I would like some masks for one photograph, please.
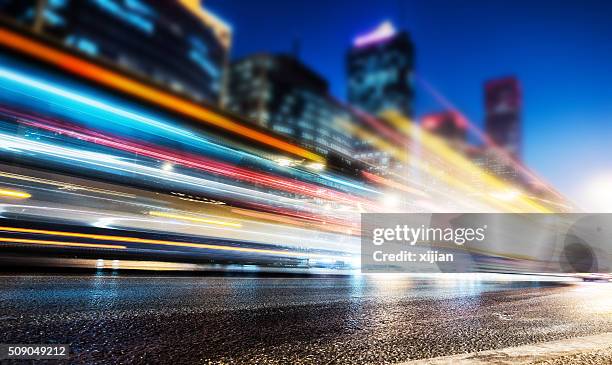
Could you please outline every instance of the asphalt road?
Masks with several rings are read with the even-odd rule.
[[[67,343],[71,345],[71,363],[171,363],[348,364],[392,363],[557,340],[612,331],[612,284],[588,284],[555,286],[526,282],[496,283],[465,279],[449,281],[413,280],[388,277],[300,278],[143,277],[127,276],[5,276],[0,278],[0,343]]]

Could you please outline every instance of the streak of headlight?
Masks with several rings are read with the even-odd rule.
[[[297,226],[306,228],[313,227],[313,226],[321,230],[329,231],[337,233],[349,234],[358,234],[359,229],[356,222],[352,225],[348,221],[345,226],[330,224],[318,224],[308,221],[307,222],[296,219],[269,213],[238,208],[233,208],[230,210],[234,213],[247,216],[265,220],[287,224],[293,226]]]
[[[217,225],[234,227],[239,228],[243,226],[238,223],[228,222],[201,218],[179,214],[175,214],[171,213],[155,211],[150,211],[148,214],[152,216],[183,220],[200,223]]]
[[[352,108],[353,112],[354,112],[368,125],[373,128],[377,131],[379,135],[384,135],[388,139],[394,142],[398,146],[403,147],[408,145],[409,141],[406,137],[398,133],[387,125],[377,118],[362,111]]]
[[[190,139],[193,142],[203,143],[225,151],[225,153],[236,155],[243,155],[250,159],[254,159],[268,167],[271,161],[255,155],[234,150],[230,148],[215,144],[194,134],[187,130],[181,129],[145,116],[106,104],[99,100],[94,100],[45,82],[31,78],[29,76],[6,69],[0,68],[0,76],[21,84],[77,102],[84,100],[88,102],[83,104],[94,107],[130,120],[146,124],[173,134],[175,138],[177,136]],[[329,180],[350,187],[366,191],[373,192],[371,190],[344,180],[329,178]],[[287,169],[293,174],[297,174],[303,177],[308,175],[299,170],[293,169]],[[25,117],[23,114],[9,109],[1,108],[0,109],[8,113],[18,115]]]
[[[130,198],[136,198],[136,195],[118,192],[102,189],[87,187],[70,183],[66,183],[50,180],[28,176],[16,174],[5,172],[0,172],[0,177],[4,177],[19,180],[32,182],[49,185],[56,186],[65,189],[76,190],[80,190],[104,194],[113,195],[121,197]]]
[[[345,235],[339,235],[326,233],[327,238],[320,238],[320,232],[315,231],[277,225],[266,224],[271,229],[265,230],[249,230],[224,227],[206,227],[217,231],[215,237],[230,239],[238,239],[254,243],[270,245],[277,245],[282,244],[287,246],[298,244],[302,247],[317,248],[328,250],[332,250],[331,245],[337,246],[343,250],[349,250],[353,252],[359,249],[358,241],[347,242],[343,241],[349,237]],[[184,229],[185,227],[203,228],[199,225],[187,222],[156,220],[151,220],[126,217],[115,217],[112,221],[107,224],[94,225],[97,227],[113,229],[121,224],[121,227],[129,227],[125,223],[140,222],[156,227],[174,225],[178,225],[182,227],[177,233],[186,233]],[[220,230],[229,233],[239,233],[240,237],[218,234]],[[286,234],[281,232],[286,228],[290,233]],[[305,244],[304,237],[311,237]],[[252,222],[254,226],[259,222]],[[257,241],[252,239],[257,236]],[[131,228],[136,226],[130,225]],[[332,235],[336,237],[328,237]]]
[[[424,144],[437,155],[445,159],[455,168],[459,167],[464,171],[478,172],[489,186],[496,191],[506,191],[509,186],[498,179],[485,172],[470,161],[448,147],[441,141],[436,140],[434,136],[423,133],[419,137]],[[484,200],[493,205],[498,207],[507,212],[525,212],[525,207],[520,207],[507,202],[503,202],[486,195],[482,195],[479,190],[455,176],[440,169],[434,168],[429,164],[417,159],[411,159],[410,163],[431,176],[459,189],[477,194]],[[359,137],[367,140],[380,149],[390,154],[401,161],[408,161],[408,157],[407,152],[389,143],[358,126],[345,123],[344,127]],[[421,131],[397,112],[390,111],[383,114],[384,118],[391,121],[397,125],[404,125],[405,130],[409,132],[411,137],[416,138],[416,133]],[[548,209],[534,202],[526,200],[522,196],[519,202],[530,208],[526,211],[547,212],[551,212]]]
[[[374,146],[383,151],[388,153],[399,161],[408,162],[408,153],[403,149],[399,148],[380,137],[356,125],[349,123],[345,123],[341,125],[359,138],[369,141]],[[477,194],[482,192],[475,188],[440,169],[433,168],[429,163],[415,159],[411,159],[410,163],[429,175],[450,185],[465,191],[469,191]],[[485,196],[481,196],[490,203],[501,208],[502,211],[519,212],[519,210],[509,205],[500,202]]]
[[[157,159],[169,161],[188,167],[252,183],[258,183],[273,188],[303,195],[308,195],[324,199],[337,200],[353,204],[360,198],[308,183],[299,182],[291,179],[282,178],[258,172],[186,153],[179,153],[168,149],[136,142],[99,133],[75,126],[69,128],[55,126],[53,121],[39,122],[21,120],[23,124],[67,135],[71,137],[101,145],[146,156]],[[367,201],[362,201],[367,204]]]
[[[139,229],[143,228],[157,230],[164,226],[164,232],[168,234],[171,230],[170,224],[179,226],[180,230],[172,228],[172,232],[179,233],[184,233],[184,227],[192,227],[202,229],[201,225],[186,222],[176,221],[158,220],[150,218],[142,218],[137,215],[120,215],[119,212],[108,213],[97,211],[61,208],[46,206],[34,206],[6,204],[0,206],[0,211],[13,208],[15,214],[27,214],[31,216],[53,216],[59,219],[73,219],[78,218],[78,222],[89,224],[95,227],[114,229]],[[216,231],[235,232],[249,240],[256,236],[258,239],[257,243],[277,245],[281,243],[305,245],[304,238],[309,236],[308,247],[313,248],[312,244],[318,244],[321,249],[331,249],[329,245],[337,245],[344,250],[348,249],[352,252],[360,246],[354,242],[346,242],[342,241],[348,236],[325,233],[325,238],[320,238],[320,233],[312,230],[292,227],[287,227],[292,234],[282,234],[280,225],[260,222],[242,220],[247,223],[260,226],[263,230],[247,230],[221,226],[217,227],[213,226],[207,227]],[[320,229],[329,228],[330,225],[317,225]],[[133,222],[144,223],[145,226],[132,224]],[[360,229],[356,227],[356,233],[357,235]],[[32,213],[39,210],[43,213]],[[219,235],[218,237],[233,238]]]
[[[417,189],[412,188],[404,184],[388,179],[379,176],[368,172],[364,170],[362,173],[364,177],[375,182],[392,188],[410,193],[418,196],[426,198],[430,196],[426,193]]]
[[[20,199],[27,199],[31,197],[31,194],[30,194],[26,192],[19,191],[6,189],[0,189],[0,197],[4,197]]]
[[[74,197],[87,198],[88,201],[93,199],[96,200],[101,200],[105,202],[117,203],[122,204],[134,206],[139,208],[156,209],[164,209],[164,207],[157,205],[142,203],[132,200],[121,200],[117,198],[100,197],[100,196],[91,195],[91,192],[84,193],[76,192],[64,189],[53,189],[41,187],[28,186],[28,188],[34,190],[43,191],[47,193],[62,194]],[[6,182],[5,184],[17,186],[24,187],[23,185]]]
[[[60,231],[43,230],[0,226],[0,231],[26,233],[82,238],[109,241],[125,242],[147,244],[151,244],[172,246],[197,248],[226,251],[249,253],[257,253],[267,255],[289,256],[298,257],[338,257],[333,255],[294,252],[281,250],[262,249],[206,244],[186,242],[181,242],[164,240],[146,239],[124,236],[102,235]],[[8,241],[8,238],[2,240]]]
[[[557,191],[540,176],[522,164],[514,159],[502,148],[497,145],[491,138],[491,137],[481,130],[452,103],[432,86],[429,82],[419,75],[415,75],[415,77],[434,98],[447,109],[457,113],[467,122],[470,130],[487,145],[493,148],[497,154],[514,167],[537,182],[541,186],[561,200],[565,201],[566,199],[562,194]]]
[[[347,181],[343,179],[336,178],[327,174],[321,174],[320,176],[328,180],[357,189],[365,191],[376,194],[383,194],[382,192],[353,183]]]
[[[406,131],[414,138],[418,133],[422,142],[430,149],[450,163],[453,166],[466,173],[478,174],[488,186],[495,191],[505,191],[511,189],[512,187],[494,176],[488,173],[468,159],[448,146],[444,141],[422,130],[397,112],[390,111],[383,114],[384,118],[389,120],[398,125],[403,125]],[[519,212],[524,212],[524,208],[528,208],[537,212],[551,212],[551,210],[530,200],[523,195],[518,198],[523,207]]]
[[[29,55],[47,62],[90,80],[121,91],[194,118],[199,121],[216,126],[231,132],[304,158],[318,162],[324,162],[324,158],[312,152],[267,134],[243,125],[224,116],[202,106],[147,85],[125,76],[48,46],[5,29],[0,29],[0,43]]]
[[[22,138],[0,134],[0,139],[4,140],[3,147],[11,147],[30,152],[40,152],[52,156],[84,164],[111,169],[122,172],[140,175],[148,178],[153,177],[159,179],[210,191],[215,191],[241,197],[248,200],[258,200],[269,204],[274,203],[288,206],[295,208],[305,207],[304,202],[297,199],[293,199],[226,184],[174,172],[164,172],[160,174],[161,170],[125,161],[116,156],[100,153],[62,147],[26,140]]]
[[[98,244],[79,243],[73,242],[54,241],[48,240],[27,239],[13,238],[0,238],[0,242],[19,243],[50,245],[60,246],[75,247],[99,248],[118,249],[125,249],[128,247],[120,245]]]
[[[261,209],[265,209],[306,219],[318,219],[310,214],[298,214],[293,210],[307,211],[317,215],[321,213],[320,207],[301,200],[284,197],[195,177],[175,172],[170,172],[125,161],[116,156],[93,152],[62,147],[0,134],[0,140],[4,140],[4,146],[12,146],[30,152],[41,152],[56,157],[88,165],[107,168],[131,174],[135,174],[150,178],[154,178],[209,191],[221,192],[234,197],[239,196],[243,202],[256,200],[264,203],[249,202]],[[330,212],[326,212],[325,221],[333,221]],[[289,209],[279,209],[273,205],[282,205]]]

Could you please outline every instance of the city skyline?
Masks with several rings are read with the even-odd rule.
[[[611,96],[606,61],[612,57],[606,37],[612,29],[595,0],[582,10],[564,0],[553,8],[520,0],[403,0],[310,2],[175,0],[0,0],[0,259],[3,269],[0,361],[62,360],[73,364],[112,363],[421,364],[490,362],[527,363],[609,363],[612,356],[612,214],[593,214],[600,207],[612,213],[612,178],[594,174],[611,170],[607,155],[612,126],[606,121]],[[590,194],[583,202],[571,188]]]
[[[484,81],[513,74],[523,84],[525,105],[523,112],[524,160],[527,166],[536,171],[585,210],[597,210],[602,196],[593,198],[593,185],[605,185],[612,167],[605,157],[607,141],[612,135],[607,102],[612,96],[604,87],[612,80],[605,72],[604,60],[610,53],[604,42],[612,33],[606,23],[606,12],[612,5],[597,1],[590,1],[583,5],[565,2],[553,7],[545,3],[533,4],[526,2],[472,2],[465,4],[441,1],[430,3],[383,1],[375,7],[365,2],[329,4],[323,12],[319,7],[302,2],[283,4],[262,3],[255,7],[245,3],[206,1],[208,6],[234,27],[233,59],[257,51],[291,53],[298,38],[300,60],[329,80],[332,94],[346,101],[346,76],[344,66],[344,55],[355,36],[375,27],[388,18],[400,29],[406,29],[415,43],[417,76],[427,81],[480,128],[484,130]],[[415,103],[416,117],[443,109],[418,85]],[[565,179],[568,165],[572,167],[572,174],[583,178]],[[291,18],[291,12],[302,14],[300,19]],[[319,22],[309,21],[316,11]],[[266,23],[265,17],[273,17],[276,21]],[[258,32],[243,32],[249,28],[257,28]]]

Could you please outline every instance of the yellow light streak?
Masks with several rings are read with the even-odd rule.
[[[358,137],[372,144],[380,150],[388,153],[398,160],[404,162],[408,162],[408,156],[407,152],[387,142],[380,137],[358,126],[340,120],[343,126]],[[412,159],[410,162],[416,167],[433,177],[459,189],[473,193],[477,195],[481,195],[483,193],[469,184],[442,170],[434,167],[417,159]],[[520,212],[520,210],[498,201],[489,196],[481,196],[490,203],[495,205],[508,212]]]
[[[31,194],[25,192],[14,190],[4,189],[0,189],[0,197],[4,197],[20,199],[27,199],[31,197]]]
[[[94,188],[68,183],[39,178],[23,175],[16,174],[5,172],[0,172],[0,177],[4,177],[19,180],[32,182],[54,186],[55,186],[61,189],[72,190],[79,190],[111,195],[122,197],[131,198],[136,198],[136,195],[132,194],[117,192],[104,189]]]
[[[90,239],[111,241],[162,245],[208,249],[248,253],[256,253],[270,255],[301,257],[312,257],[327,258],[331,255],[295,252],[280,250],[262,249],[216,245],[186,242],[181,242],[164,240],[146,239],[132,237],[108,235],[88,234],[72,232],[44,230],[33,229],[13,227],[6,227],[0,226],[0,231],[38,234],[60,236],[85,238]]]
[[[243,227],[240,223],[228,222],[216,220],[201,218],[185,215],[154,211],[150,211],[148,214],[152,216],[168,218],[188,221],[207,224],[211,224],[225,226],[229,226],[239,228]]]
[[[494,192],[503,192],[516,189],[494,176],[488,173],[468,159],[459,153],[455,151],[442,139],[433,135],[416,125],[396,111],[388,111],[383,114],[384,119],[389,121],[409,137],[417,139],[426,147],[436,155],[441,157],[445,160],[458,171],[469,174],[477,174],[489,187]],[[551,210],[531,200],[521,192],[516,198],[517,202],[521,204],[522,208],[514,207],[513,210],[519,209],[519,212],[524,212],[526,207],[528,211],[545,212],[551,212]],[[469,191],[474,189],[468,186]]]
[[[29,239],[11,238],[0,238],[0,242],[23,243],[32,244],[51,245],[73,247],[79,247],[98,248],[121,249],[126,249],[126,246],[117,245],[101,244],[91,244],[87,243],[67,242],[46,240]]]
[[[167,92],[162,89],[145,84],[122,74],[75,56],[56,48],[6,29],[0,28],[0,44],[48,63],[89,80],[136,97],[193,118],[203,123],[220,128],[224,130],[306,159],[316,162],[325,163],[325,158],[315,153],[280,138],[246,125],[230,117],[224,115],[212,109]]]

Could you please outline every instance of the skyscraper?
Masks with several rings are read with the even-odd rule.
[[[364,112],[376,116],[387,110],[394,110],[409,118],[413,115],[413,94],[412,77],[414,62],[414,51],[412,42],[406,32],[398,32],[390,22],[386,21],[382,23],[376,28],[355,38],[352,47],[348,50],[346,58],[346,65],[348,84],[348,100],[351,105]],[[368,163],[372,170],[380,174],[387,174],[402,167],[402,163],[387,152],[381,150],[366,140],[356,141],[355,149],[356,155]]]
[[[495,144],[504,149],[515,159],[520,159],[522,143],[521,140],[521,113],[522,101],[521,90],[519,81],[513,77],[506,77],[487,81],[484,86],[485,90],[484,98],[486,115],[486,132]]]
[[[247,118],[258,125],[290,137],[326,155],[332,151],[348,156],[352,154],[352,138],[341,124],[350,122],[351,114],[345,107],[329,95],[328,84],[323,78],[292,56],[285,55],[255,54],[234,62],[231,66],[228,109]]]
[[[7,0],[0,2],[0,13],[35,32],[54,39],[80,52],[84,55],[110,64],[198,101],[218,104],[223,96],[225,84],[225,72],[231,39],[231,28],[208,11],[202,8],[199,0],[181,0],[174,2],[147,0],[92,0],[68,1]]]
[[[364,111],[376,115],[388,109],[394,109],[409,117],[413,114],[412,102],[413,98],[412,76],[414,64],[414,51],[412,42],[406,32],[398,32],[388,20],[379,25],[376,29],[355,38],[353,46],[347,53],[346,64],[348,79],[348,99],[351,104]]]

